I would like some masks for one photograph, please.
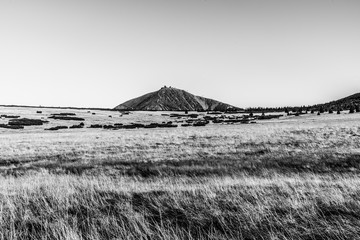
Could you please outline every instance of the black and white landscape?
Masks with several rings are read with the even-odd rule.
[[[0,76],[1,82],[0,105],[0,239],[69,239],[73,240],[134,239],[235,239],[360,239],[360,44],[360,2],[353,0],[284,1],[187,0],[183,1],[143,0],[137,1],[61,0],[8,0],[0,2]]]

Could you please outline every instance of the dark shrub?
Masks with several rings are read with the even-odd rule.
[[[57,113],[53,114],[50,115],[54,116],[74,116],[77,114],[73,113]]]
[[[18,125],[12,125],[0,124],[0,128],[15,129],[24,129],[24,126]]]
[[[9,121],[9,125],[15,126],[13,125],[28,126],[32,126],[43,125],[43,123],[47,123],[49,121],[44,121],[40,119],[34,119],[23,118],[19,119],[12,119]]]
[[[1,115],[0,117],[5,118],[18,118],[21,116],[9,115]]]
[[[99,124],[92,124],[92,126],[91,124],[89,128],[102,128],[103,126]]]
[[[146,125],[145,124],[144,128],[157,128],[158,126],[158,124],[154,123],[150,123],[152,124]]]
[[[46,130],[54,131],[62,129],[68,129],[68,127],[66,126],[55,126],[57,127],[53,127],[45,129]]]
[[[84,123],[81,123],[77,125],[70,126],[70,129],[83,128],[84,127]]]
[[[194,122],[193,125],[194,126],[206,126],[207,122],[203,121],[196,121],[198,122]]]
[[[355,113],[355,107],[353,106],[351,106],[349,112],[350,114]]]
[[[58,115],[55,115],[48,117],[53,119],[60,120],[70,120],[79,121],[83,121],[86,119],[82,118],[76,117],[62,116]]]
[[[106,129],[113,129],[116,128],[112,125],[103,125],[103,128]]]

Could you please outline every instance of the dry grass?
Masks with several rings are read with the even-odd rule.
[[[45,132],[42,127],[32,127],[21,131],[1,129],[0,140],[0,230],[0,239],[360,239],[360,201],[360,114],[343,115],[310,115],[263,122],[253,125],[211,125],[200,128],[118,130],[80,129],[55,132]],[[133,115],[108,119],[108,113],[97,113],[94,117],[90,113],[78,111],[76,115],[87,118],[86,123],[94,123],[102,121],[129,122],[144,118],[147,122],[169,120],[156,113],[137,113]],[[20,113],[10,113],[30,117],[35,110],[19,109]]]
[[[224,173],[224,167],[236,172],[246,170],[267,168],[274,168],[282,170],[301,170],[311,169],[318,172],[322,172],[345,169],[354,171],[358,168],[356,160],[360,157],[360,129],[359,118],[345,121],[326,119],[315,122],[306,118],[302,124],[299,117],[297,121],[287,120],[250,125],[212,125],[200,128],[157,129],[111,130],[86,129],[70,130],[53,133],[43,131],[39,132],[20,132],[15,130],[11,133],[0,135],[1,166],[0,173],[7,174],[13,173],[22,174],[28,170],[37,171],[43,168],[59,173],[69,171],[92,172],[97,171],[104,172],[109,170],[129,174],[136,172],[136,167],[151,169],[157,168],[168,169],[169,174],[180,172],[179,167],[190,167],[194,169],[209,165],[215,172]]]
[[[358,224],[360,217],[360,204],[359,199],[360,179],[354,175],[344,175],[322,176],[311,174],[284,176],[276,175],[265,177],[258,177],[243,175],[235,177],[197,178],[175,178],[137,179],[125,177],[111,178],[106,176],[88,177],[43,174],[28,177],[1,179],[1,239],[358,239],[360,235]]]

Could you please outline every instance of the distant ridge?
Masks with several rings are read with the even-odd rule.
[[[338,109],[345,110],[349,109],[352,107],[360,105],[360,93],[357,93],[344,98],[342,98],[337,100],[322,104],[318,104],[311,107],[314,108],[320,108],[338,110]]]
[[[160,90],[143,95],[137,98],[132,99],[121,104],[115,107],[114,109],[119,110],[127,110],[150,111],[216,111],[225,111],[231,109],[241,109],[215,100],[194,95],[186,91],[180,89],[164,86]]]

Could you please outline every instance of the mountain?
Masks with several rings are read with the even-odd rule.
[[[114,109],[121,110],[131,110],[154,111],[186,111],[184,110],[193,111],[204,111],[208,110],[213,111],[225,111],[231,109],[235,109],[240,110],[240,109],[230,105],[215,100],[194,95],[190,93],[183,90],[164,86],[160,90],[146,94],[137,98],[132,99],[121,104],[115,107]]]
[[[332,101],[327,103],[314,105],[312,108],[320,109],[321,108],[325,109],[342,110],[347,110],[351,108],[352,107],[359,106],[360,104],[360,93],[356,93],[347,97],[339,99],[340,100]]]

